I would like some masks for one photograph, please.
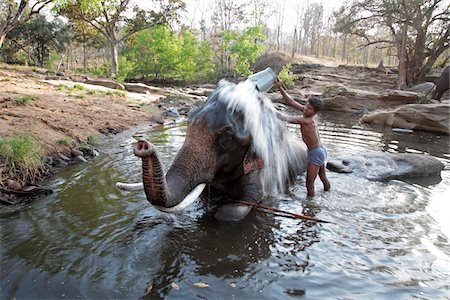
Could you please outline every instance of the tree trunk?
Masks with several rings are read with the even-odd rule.
[[[347,49],[347,34],[344,34],[343,44],[342,55],[341,57],[343,62],[345,62]]]
[[[119,70],[118,61],[118,42],[116,41],[110,41],[111,45],[111,73],[110,75],[112,79],[115,79],[117,76]]]
[[[0,36],[0,50],[2,47],[2,45],[4,41],[6,34],[7,33],[2,33]]]
[[[86,50],[86,44],[87,43],[83,42],[83,73],[86,74],[87,74],[87,65]]]
[[[293,36],[292,51],[291,58],[294,58],[296,52],[297,42],[297,27],[295,27],[294,30]]]
[[[406,87],[407,86],[406,79],[406,51],[407,29],[407,25],[405,24],[402,29],[402,35],[401,44],[398,55],[399,62],[397,87],[398,89],[402,89]]]

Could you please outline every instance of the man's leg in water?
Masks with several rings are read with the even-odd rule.
[[[320,167],[312,163],[308,163],[307,170],[306,180],[307,192],[307,196],[314,196],[315,192],[314,191],[314,182],[316,178],[319,171]]]
[[[330,189],[330,183],[326,175],[325,170],[325,164],[321,166],[320,165],[319,172],[319,176],[321,180],[322,181],[324,186],[324,190],[327,191]]]

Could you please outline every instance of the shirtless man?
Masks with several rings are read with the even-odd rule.
[[[280,113],[279,116],[281,119],[291,123],[300,125],[302,137],[308,149],[307,156],[308,165],[306,178],[307,194],[309,196],[314,196],[314,182],[318,174],[324,186],[324,190],[327,191],[330,189],[330,184],[326,176],[325,169],[325,163],[327,156],[327,152],[325,148],[321,143],[318,128],[318,123],[314,117],[319,110],[323,107],[322,101],[318,98],[313,96],[309,98],[307,106],[305,106],[295,101],[286,91],[283,87],[281,81],[277,80],[275,83],[280,91],[286,103],[294,108],[303,112],[303,116],[290,116]]]

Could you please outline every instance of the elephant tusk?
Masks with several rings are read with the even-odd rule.
[[[144,190],[144,187],[142,182],[138,183],[127,183],[117,182],[115,185],[118,189],[128,191],[137,191]]]
[[[196,186],[180,203],[173,207],[168,208],[154,205],[152,206],[161,211],[171,213],[175,213],[180,211],[184,209],[198,199],[198,198],[204,189],[206,185],[207,184],[203,183]]]

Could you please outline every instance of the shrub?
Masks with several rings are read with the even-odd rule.
[[[4,162],[6,169],[6,173],[24,183],[35,180],[46,168],[44,160],[45,151],[42,143],[37,138],[30,134],[25,133],[23,134],[16,134],[11,137],[4,138],[0,138],[0,157]]]
[[[284,65],[278,76],[283,82],[286,86],[288,88],[293,87],[294,84],[296,79],[297,79],[297,76],[293,74],[290,70],[291,68],[291,64]]]
[[[33,96],[25,95],[26,96],[21,96],[17,97],[13,100],[16,105],[24,106],[26,105],[30,102],[38,99],[38,97],[37,96]]]

